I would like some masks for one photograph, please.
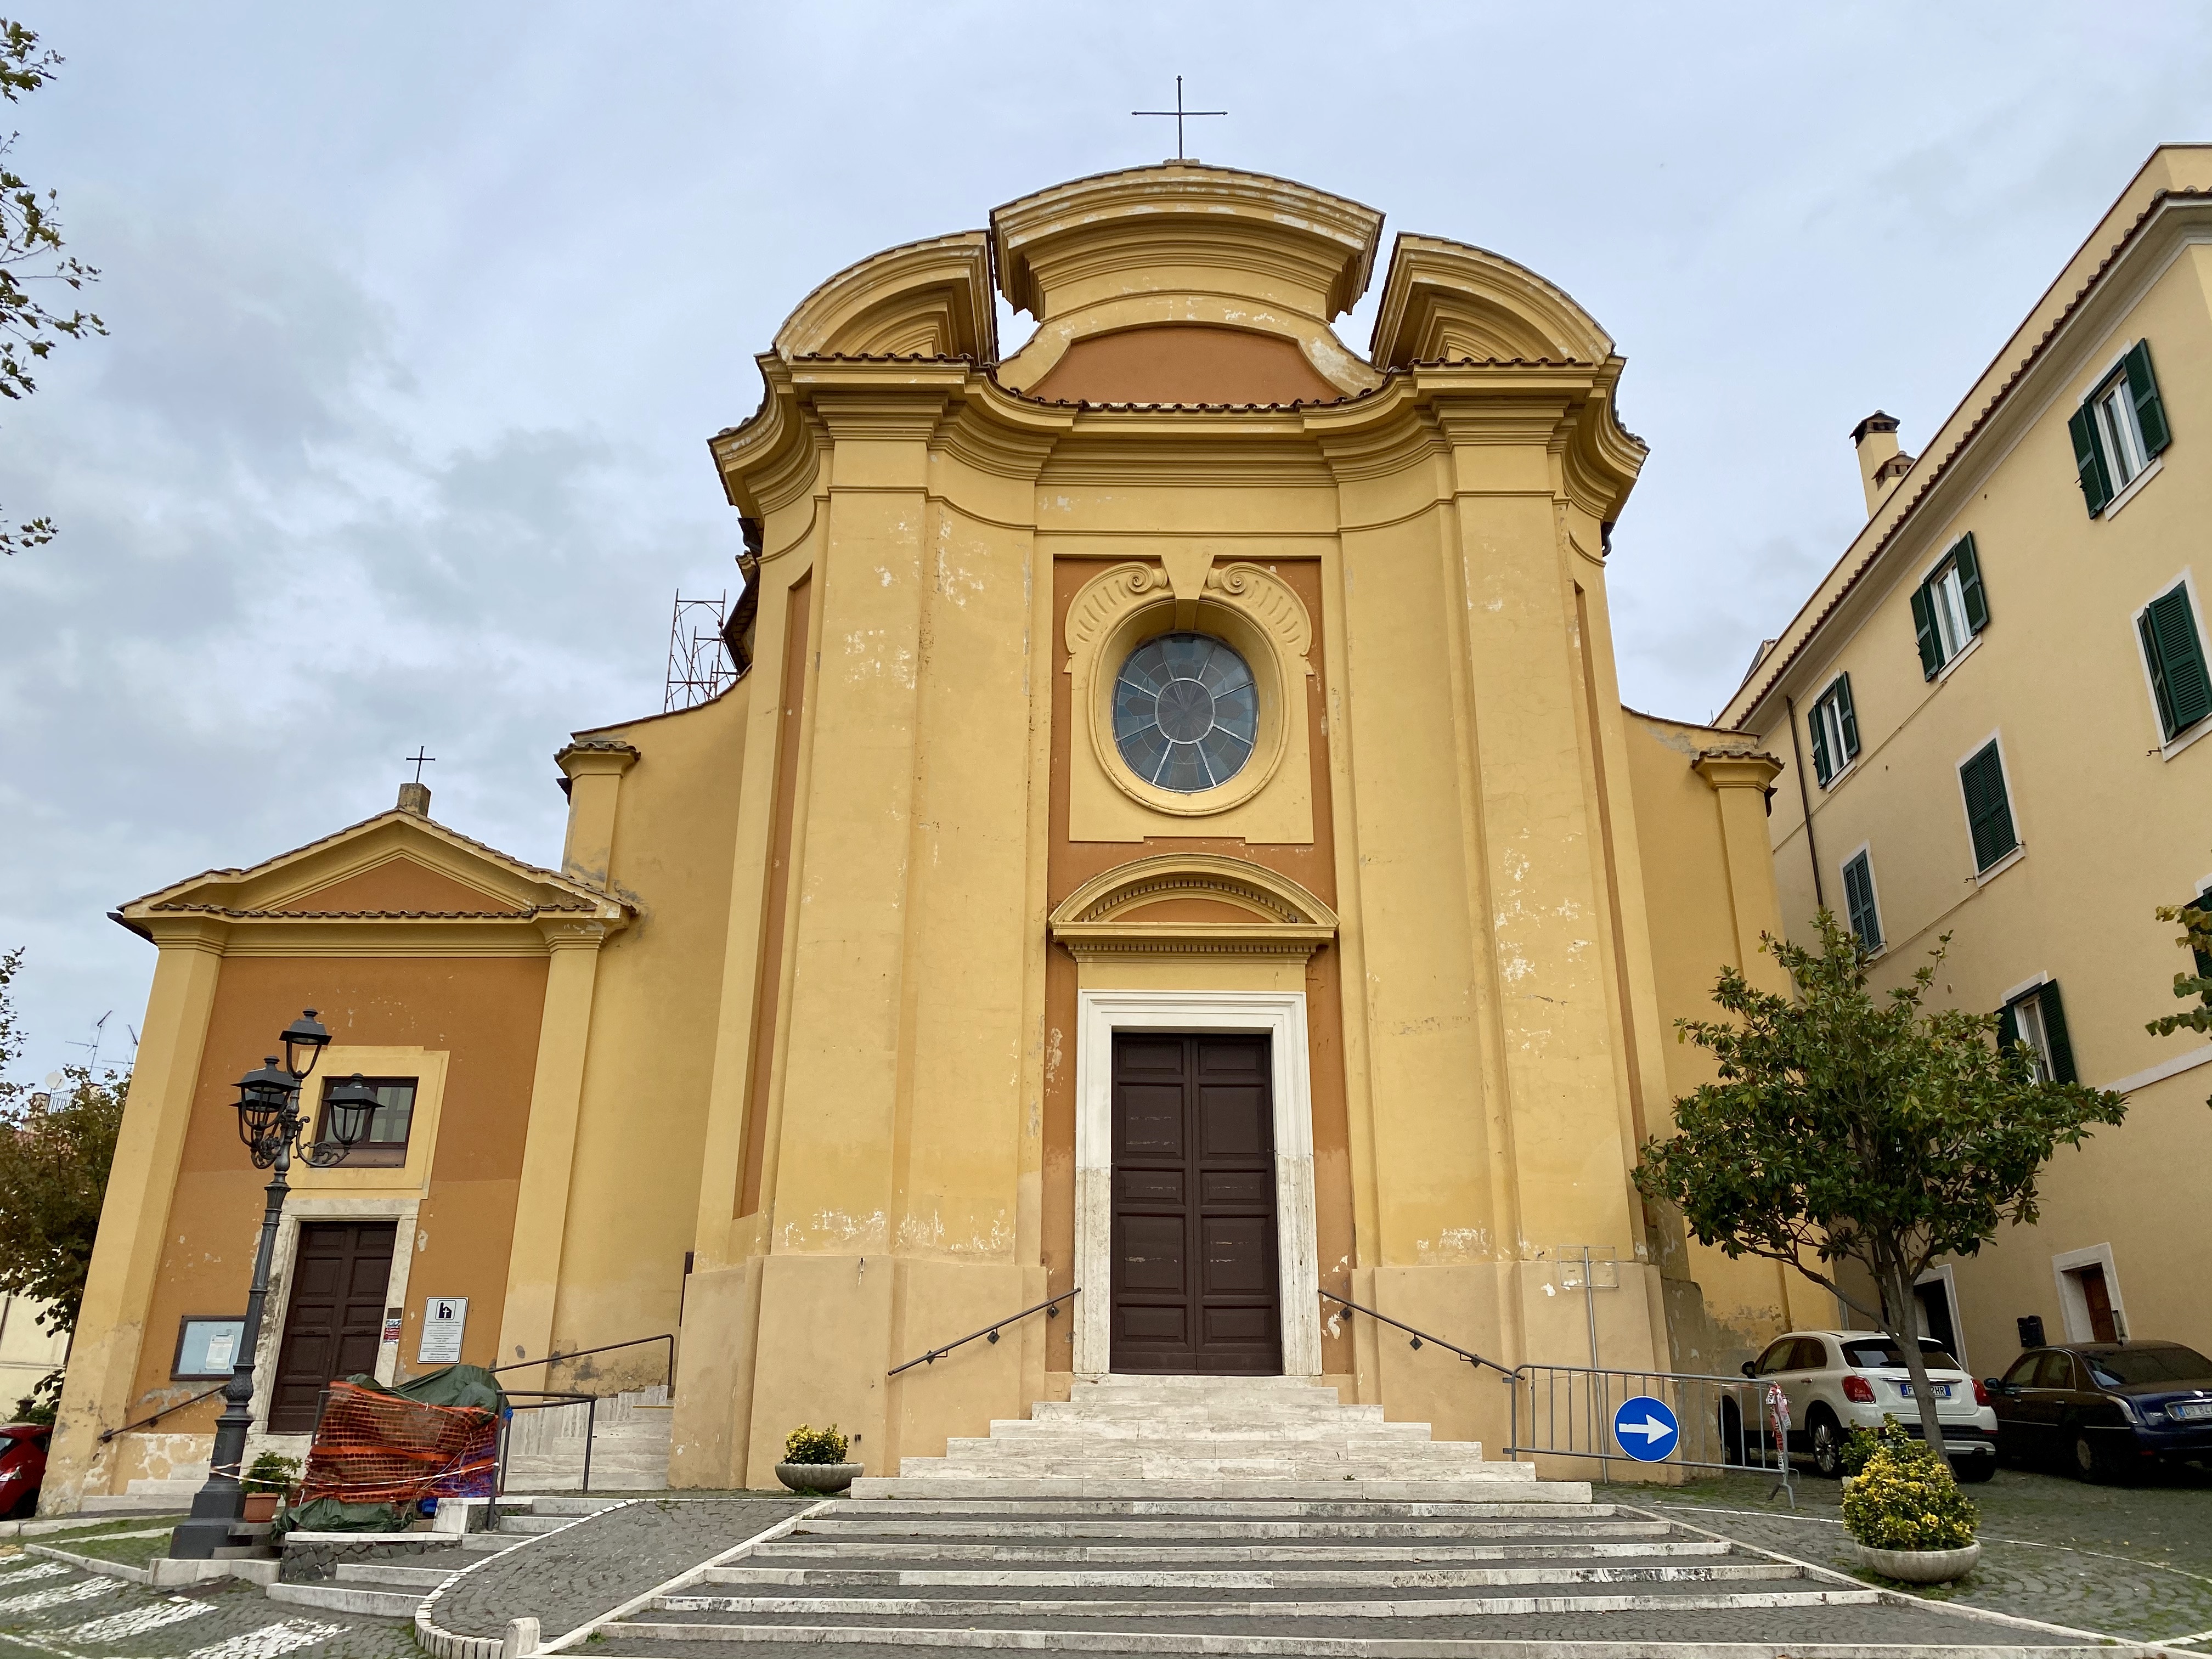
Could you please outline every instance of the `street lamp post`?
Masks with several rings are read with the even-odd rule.
[[[225,1407],[217,1419],[209,1477],[194,1498],[190,1517],[173,1531],[170,1554],[175,1558],[206,1559],[230,1544],[245,1510],[241,1467],[252,1414],[254,1366],[279,1219],[289,1188],[288,1174],[295,1150],[313,1168],[338,1164],[365,1134],[378,1097],[358,1073],[326,1089],[321,1134],[312,1145],[304,1140],[309,1121],[301,1113],[302,1087],[331,1036],[310,1008],[282,1033],[283,1057],[270,1056],[238,1084],[239,1133],[257,1168],[272,1169],[244,1323],[231,1379],[223,1390]]]

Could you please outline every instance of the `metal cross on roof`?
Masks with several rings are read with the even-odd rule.
[[[426,745],[418,745],[418,752],[416,756],[402,758],[407,761],[412,762],[416,767],[415,783],[421,784],[421,769],[423,763],[435,761],[438,757],[427,756]]]
[[[1187,117],[1226,116],[1226,110],[1199,111],[1185,110],[1182,102],[1183,77],[1179,75],[1176,77],[1176,107],[1172,110],[1150,111],[1133,111],[1131,115],[1141,117],[1174,117],[1177,125],[1177,161],[1185,161],[1183,122]]]

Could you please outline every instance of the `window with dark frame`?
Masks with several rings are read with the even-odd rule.
[[[1840,675],[1815,701],[1809,713],[1814,767],[1818,781],[1824,788],[1857,757],[1861,746],[1849,674]]]
[[[1985,872],[2019,847],[2008,793],[1998,741],[1994,739],[1959,768],[1978,872]]]
[[[412,1078],[368,1078],[363,1081],[376,1092],[378,1104],[371,1115],[368,1131],[346,1158],[345,1167],[398,1167],[405,1164],[418,1079]],[[324,1079],[325,1101],[336,1079]]]
[[[1842,872],[1849,923],[1858,941],[1869,951],[1880,951],[1883,943],[1869,852],[1862,849],[1844,865]]]
[[[2000,1011],[1997,1037],[2000,1048],[2024,1046],[2034,1059],[2038,1080],[2069,1084],[2078,1080],[2058,985],[2055,981],[2046,981],[2011,1000]]]
[[[2146,339],[2130,348],[2118,368],[2089,393],[2069,422],[2076,461],[2078,479],[2090,516],[2094,520],[2143,472],[2172,441]]]
[[[2167,742],[2212,714],[2212,675],[2208,675],[2206,655],[2185,580],[2154,600],[2138,615],[2137,624],[2163,738]]]
[[[1924,678],[1933,679],[1948,662],[1959,656],[1988,625],[1990,613],[1973,536],[1970,532],[1953,545],[1939,565],[1911,595],[1911,605]]]

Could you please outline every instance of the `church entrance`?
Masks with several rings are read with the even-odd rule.
[[[1116,1372],[1277,1376],[1282,1373],[1275,1153],[1269,1038],[1265,1035],[1160,1034],[1116,1030],[1112,1052],[1112,1236],[1110,1366]]]

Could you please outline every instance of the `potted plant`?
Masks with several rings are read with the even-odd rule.
[[[845,1491],[863,1471],[863,1465],[846,1462],[848,1442],[834,1424],[818,1431],[803,1424],[787,1437],[785,1458],[775,1467],[778,1477],[787,1488],[799,1492],[826,1494]]]
[[[1979,1560],[1980,1547],[1974,1536],[1978,1516],[1975,1505],[1962,1494],[1943,1455],[1919,1442],[1881,1435],[1842,1496],[1843,1516],[1863,1566],[1887,1577],[1915,1584],[1947,1582],[1969,1572]]]
[[[301,1467],[300,1461],[265,1451],[255,1459],[240,1480],[240,1487],[245,1494],[243,1519],[250,1523],[270,1522],[298,1480]]]

